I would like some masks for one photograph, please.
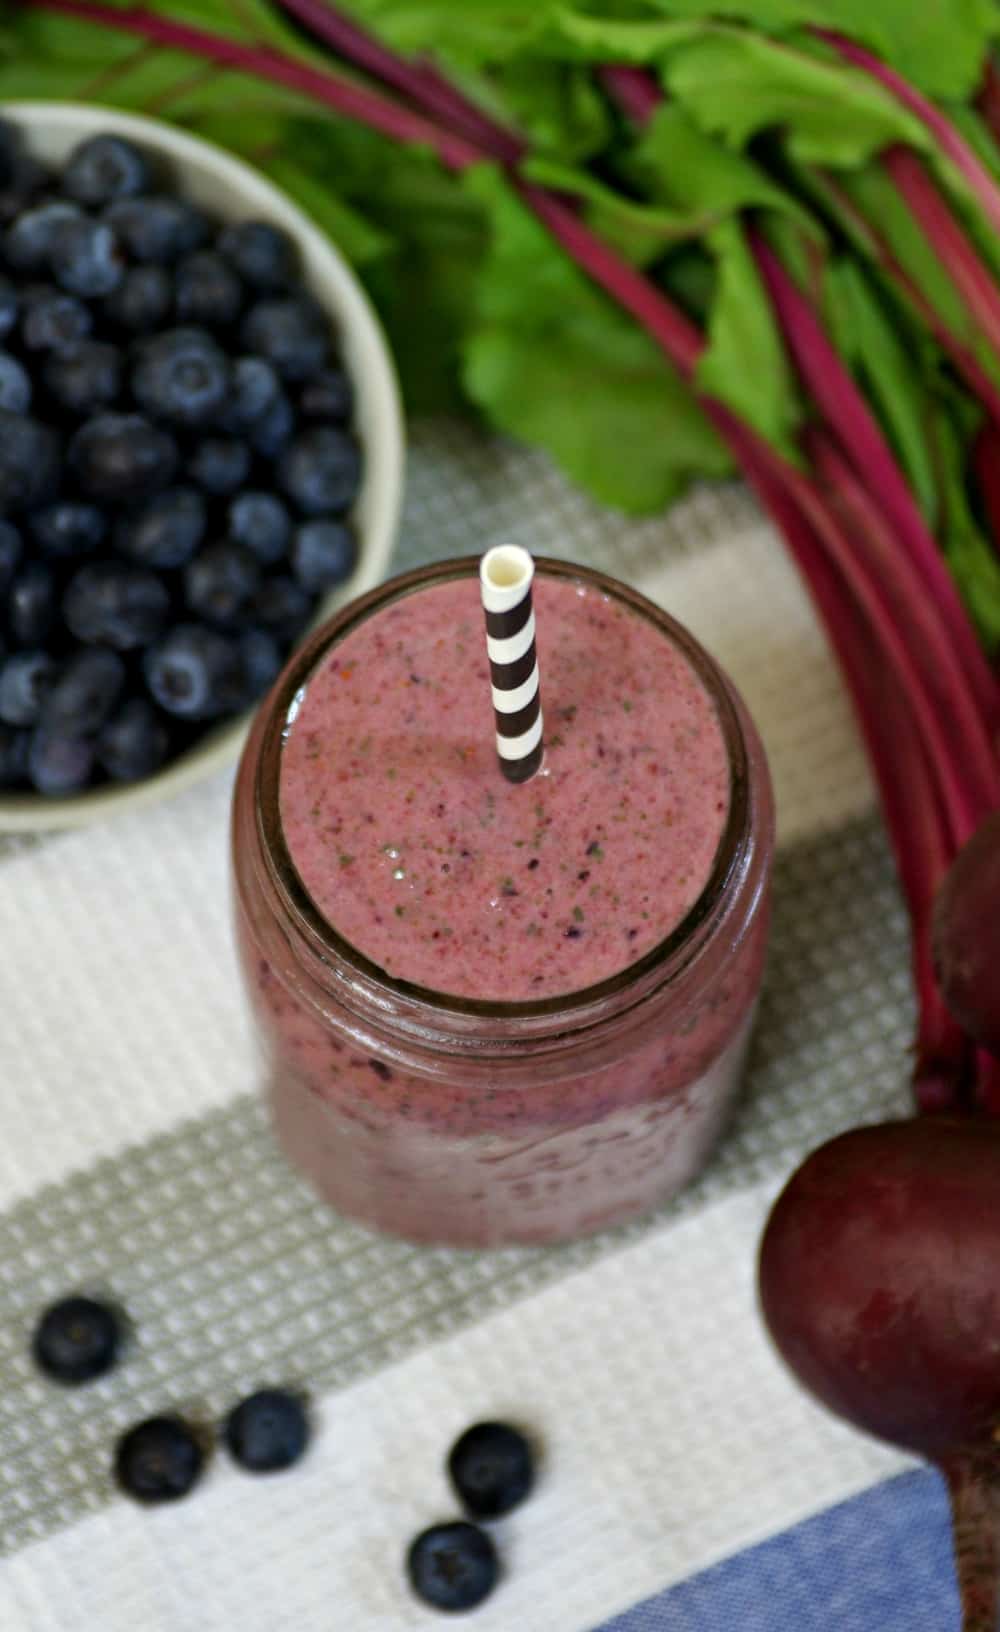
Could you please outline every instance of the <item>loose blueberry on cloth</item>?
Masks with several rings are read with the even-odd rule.
[[[330,318],[300,282],[295,246],[283,231],[264,221],[223,225],[165,187],[152,158],[126,139],[106,133],[80,143],[56,174],[32,158],[14,126],[0,119],[0,173],[9,178],[0,225],[0,711],[0,787],[66,797],[98,781],[131,782],[152,775],[218,722],[251,706],[269,687],[325,592],[350,578],[358,556],[350,513],[361,483],[363,459],[351,427],[353,389],[339,362]]]

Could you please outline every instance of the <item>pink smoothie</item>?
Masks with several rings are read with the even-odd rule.
[[[646,618],[591,585],[540,576],[534,589],[546,748],[542,772],[520,787],[507,783],[497,768],[482,610],[475,578],[438,583],[395,602],[353,630],[321,660],[291,711],[281,762],[280,805],[285,841],[298,874],[321,914],[348,942],[389,975],[442,993],[498,1001],[547,999],[573,993],[620,973],[672,933],[697,901],[709,876],[729,810],[731,772],[715,703],[685,656]]]
[[[682,631],[607,578],[541,562],[534,587],[546,746],[542,772],[514,787],[499,773],[475,562],[441,564],[376,594],[362,616],[318,634],[260,712],[244,753],[234,801],[233,844],[237,943],[262,1042],[275,1131],[290,1160],[338,1212],[411,1239],[470,1246],[559,1240],[615,1223],[672,1195],[698,1172],[722,1130],[737,1092],[763,968],[774,818],[766,761],[754,727],[722,674]]]

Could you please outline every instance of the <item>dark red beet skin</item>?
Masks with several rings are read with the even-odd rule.
[[[968,1035],[1000,1057],[1000,810],[990,816],[959,854],[943,880],[936,899],[933,926],[933,949],[935,972],[942,993],[950,1009]]]
[[[762,1240],[758,1286],[764,1317],[780,1353],[802,1383],[834,1412],[870,1433],[940,1463],[970,1447],[999,1449],[991,1437],[1000,1429],[1000,1127],[996,1123],[928,1118],[854,1130],[824,1145],[807,1159],[777,1199]]]

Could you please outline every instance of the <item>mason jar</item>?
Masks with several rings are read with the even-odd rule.
[[[289,1160],[338,1213],[410,1240],[471,1247],[559,1241],[604,1228],[662,1203],[698,1174],[723,1130],[739,1089],[764,966],[774,823],[769,775],[759,736],[727,677],[688,632],[643,596],[601,573],[556,561],[538,561],[536,575],[572,581],[644,619],[682,654],[712,701],[728,759],[729,803],[708,876],[684,918],[648,953],[592,986],[533,1001],[500,1001],[438,991],[389,974],[343,938],[318,908],[296,869],[283,827],[280,785],[283,743],[312,675],[349,633],[421,589],[476,573],[477,562],[468,559],[435,565],[396,579],[343,609],[294,656],[256,717],[237,775],[232,823],[235,927],[244,980],[263,1048],[264,1081],[276,1135]]]

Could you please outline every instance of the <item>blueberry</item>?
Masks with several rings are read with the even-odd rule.
[[[49,263],[56,283],[67,292],[89,299],[108,295],[121,283],[124,272],[123,255],[112,228],[105,222],[83,217],[60,222],[53,231],[49,256]]]
[[[0,519],[0,594],[5,591],[21,559],[23,544],[20,532],[11,522]]]
[[[153,495],[169,484],[175,472],[178,456],[177,446],[170,433],[140,415],[131,414],[103,413],[86,421],[74,435],[69,445],[68,458],[82,488],[92,498],[107,501],[136,502]]]
[[[506,1514],[523,1501],[531,1491],[534,1481],[534,1462],[530,1445],[522,1433],[504,1423],[490,1421],[477,1424],[465,1431],[454,1444],[448,1458],[448,1474],[465,1510],[476,1519],[493,1519]]]
[[[173,288],[170,276],[163,267],[156,265],[141,265],[127,269],[119,285],[105,300],[103,310],[110,322],[132,334],[144,334],[155,330],[165,322],[172,308],[173,300]]]
[[[46,285],[37,285],[26,293],[22,302],[21,337],[25,349],[35,351],[47,351],[56,350],[85,338],[90,334],[93,324],[92,313],[78,297]]]
[[[299,413],[305,419],[340,424],[345,424],[351,420],[354,404],[354,394],[352,382],[346,372],[336,367],[325,370],[304,386],[298,399]]]
[[[300,432],[281,454],[277,473],[280,486],[306,516],[341,513],[347,509],[356,497],[361,479],[361,457],[358,445],[348,432],[331,426],[317,425]]]
[[[175,295],[176,313],[181,322],[215,328],[225,328],[235,323],[243,304],[243,288],[239,278],[225,259],[214,251],[198,251],[179,263],[175,276]]]
[[[81,212],[75,204],[65,200],[53,200],[27,209],[16,218],[7,229],[2,242],[3,258],[11,269],[22,273],[39,271],[47,267],[56,231],[66,223],[82,219]]]
[[[160,634],[166,622],[170,603],[169,590],[155,573],[128,562],[102,561],[81,567],[69,582],[63,600],[63,617],[70,632],[81,642],[110,646],[119,652],[145,647]]]
[[[6,790],[23,785],[28,779],[28,754],[31,737],[30,731],[0,727],[0,787]]]
[[[30,406],[32,391],[30,379],[22,364],[9,353],[0,351],[0,409],[13,414],[21,414],[26,412]]]
[[[251,464],[251,453],[246,443],[237,439],[210,437],[199,442],[188,461],[187,472],[207,493],[217,497],[226,496],[242,486],[249,476]]]
[[[245,693],[248,704],[255,702],[268,691],[281,670],[283,661],[280,646],[272,635],[262,629],[250,629],[240,636],[239,643],[240,658],[245,684]]]
[[[192,487],[177,486],[158,494],[140,509],[125,516],[118,523],[114,540],[118,549],[140,564],[157,569],[175,568],[186,564],[200,545],[208,521],[204,498]]]
[[[94,747],[92,742],[84,738],[72,738],[55,735],[40,725],[31,735],[28,748],[28,776],[36,791],[48,797],[66,796],[82,791],[88,784],[92,776],[94,761]]]
[[[180,1499],[190,1492],[202,1472],[204,1455],[198,1436],[181,1418],[163,1416],[146,1419],[127,1431],[118,1442],[115,1458],[115,1478],[124,1493],[145,1504],[155,1504]]]
[[[43,502],[54,494],[58,486],[60,470],[60,450],[58,437],[52,429],[31,418],[0,410],[0,514],[20,508],[27,508]]]
[[[247,490],[233,500],[228,507],[228,528],[230,537],[250,550],[263,565],[274,565],[286,554],[291,538],[291,522],[287,509],[277,496],[265,491]]]
[[[146,412],[176,424],[193,427],[205,425],[217,416],[227,397],[230,373],[228,359],[213,339],[203,330],[182,328],[168,330],[142,342],[131,380],[133,393],[138,403]]]
[[[84,1296],[69,1296],[52,1305],[44,1312],[34,1332],[32,1350],[35,1363],[47,1376],[63,1383],[78,1384],[92,1380],[108,1372],[114,1365],[119,1352],[122,1335],[119,1319],[113,1309],[105,1304]]]
[[[49,170],[39,158],[24,151],[16,152],[0,183],[0,224],[10,225],[25,211],[52,180]]]
[[[215,631],[199,624],[181,624],[171,630],[145,654],[144,665],[147,686],[155,702],[169,714],[186,720],[207,720],[232,711],[240,699],[242,677],[238,648],[234,643]]]
[[[0,341],[4,340],[13,330],[17,321],[19,309],[19,300],[17,288],[7,279],[0,274]]]
[[[56,678],[57,666],[53,658],[42,650],[14,653],[0,667],[0,719],[9,725],[28,728],[37,724],[41,716],[43,705],[51,691]]]
[[[281,388],[277,375],[271,365],[262,358],[251,356],[239,356],[233,365],[229,397],[219,421],[221,429],[237,434],[245,432],[265,415],[281,397]]]
[[[499,1576],[499,1564],[494,1544],[487,1534],[472,1524],[457,1521],[432,1526],[416,1537],[407,1552],[406,1567],[410,1583],[417,1596],[434,1608],[449,1611],[460,1611],[474,1608],[485,1600],[496,1586]]]
[[[92,647],[77,651],[66,663],[44,701],[42,722],[53,735],[71,737],[88,737],[100,730],[116,707],[124,687],[126,675],[125,665],[117,653],[106,648]]]
[[[295,429],[295,417],[291,401],[281,392],[257,421],[250,427],[249,436],[254,451],[264,458],[274,459],[288,443]]]
[[[51,568],[42,562],[29,561],[20,570],[9,585],[6,598],[8,631],[13,642],[24,648],[39,647],[45,642],[55,621],[57,606],[57,583]]]
[[[81,340],[49,355],[42,368],[42,377],[45,387],[61,408],[75,417],[89,416],[111,405],[119,396],[122,385],[123,361],[120,351],[110,343],[94,340]]]
[[[32,512],[29,518],[30,531],[43,555],[54,560],[71,559],[93,553],[102,543],[107,531],[106,514],[97,506],[84,500],[57,500],[57,501]]]
[[[249,610],[252,621],[273,632],[279,640],[290,642],[303,631],[312,614],[314,599],[291,577],[280,575],[263,580],[253,597]]]
[[[150,776],[162,766],[169,750],[169,732],[162,718],[152,703],[141,697],[133,697],[126,701],[101,730],[97,743],[97,758],[102,767],[113,780],[121,782],[135,782]]]
[[[193,205],[172,197],[153,194],[118,200],[110,204],[102,217],[110,225],[133,259],[143,262],[169,264],[201,247],[209,237],[210,227],[207,217]]]
[[[241,332],[243,343],[248,350],[267,358],[285,381],[304,381],[320,371],[326,362],[331,342],[330,321],[310,298],[301,295],[292,297],[260,300],[247,313]]]
[[[259,565],[251,552],[241,545],[230,541],[221,541],[208,546],[187,565],[184,576],[184,588],[187,605],[195,616],[211,623],[228,626],[240,619],[258,585],[260,573]]]
[[[351,526],[339,520],[321,519],[305,523],[297,529],[293,539],[290,555],[293,571],[300,584],[309,592],[318,593],[331,589],[349,578],[357,563],[357,542]]]
[[[148,164],[142,152],[126,139],[113,134],[101,134],[81,142],[71,154],[62,177],[62,187],[67,196],[81,205],[97,208],[118,199],[132,197],[145,192],[150,181]]]
[[[218,241],[218,249],[234,267],[245,283],[259,293],[279,293],[287,289],[296,277],[297,259],[295,247],[286,233],[270,223],[261,221],[246,221],[226,227]]]
[[[241,1466],[254,1473],[282,1471],[300,1459],[308,1442],[309,1426],[304,1404],[299,1397],[284,1390],[267,1388],[257,1391],[234,1408],[225,1423],[225,1440],[230,1453]]]

